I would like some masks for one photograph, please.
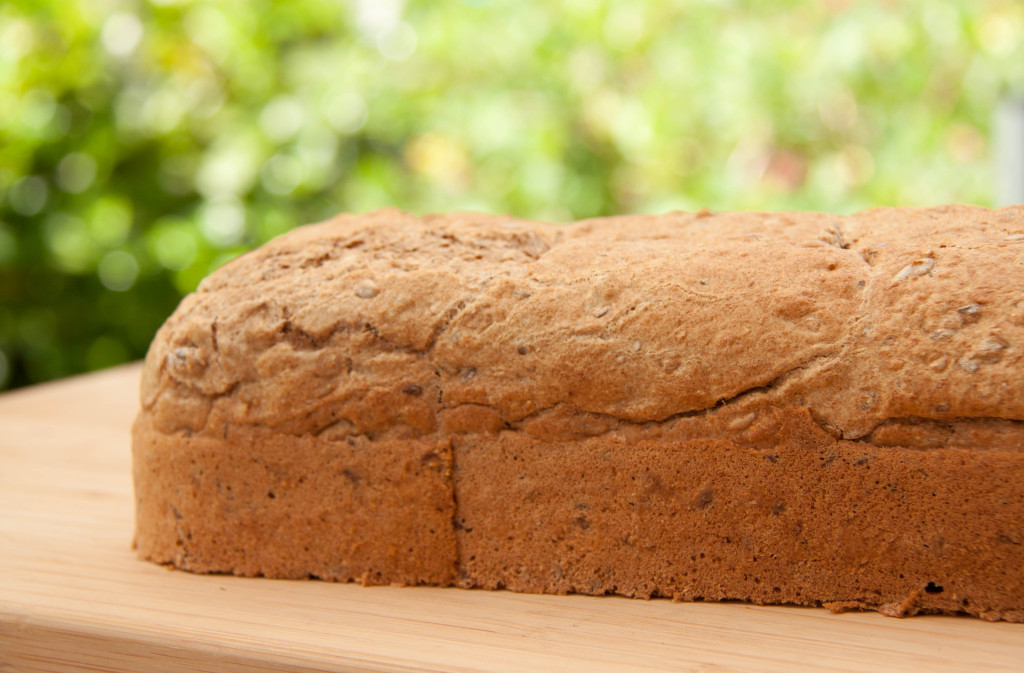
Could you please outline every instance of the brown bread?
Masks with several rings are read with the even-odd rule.
[[[562,227],[473,213],[414,217],[393,210],[345,217],[295,230],[219,269],[184,301],[154,339],[146,363],[133,446],[139,556],[198,572],[580,593],[807,604],[887,613],[963,612],[994,620],[1024,621],[1024,206],[997,210],[953,206],[929,209],[880,209],[845,217],[805,213],[676,214],[596,219]]]

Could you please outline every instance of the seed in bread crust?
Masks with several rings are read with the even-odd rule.
[[[917,260],[902,269],[894,278],[895,281],[901,281],[911,277],[921,276],[930,273],[934,267],[934,260],[930,258],[926,258]]]
[[[368,299],[376,297],[379,291],[375,284],[371,281],[365,281],[358,285],[355,291],[357,296],[364,299]]]
[[[747,429],[752,424],[756,417],[756,412],[749,412],[749,413],[739,416],[731,420],[728,424],[729,429],[733,431],[739,431]]]
[[[974,359],[989,363],[997,362],[1001,359],[1003,350],[1007,348],[1009,344],[999,336],[993,335],[983,341],[972,356]]]
[[[206,360],[195,346],[177,348],[167,355],[166,360],[167,367],[173,375],[194,377],[200,375],[205,369],[207,365]]]
[[[979,363],[972,359],[961,359],[958,363],[960,367],[966,371],[971,372],[976,372],[979,368]]]
[[[971,303],[957,309],[958,313],[965,322],[972,322],[976,321],[981,310],[980,304],[975,303]]]

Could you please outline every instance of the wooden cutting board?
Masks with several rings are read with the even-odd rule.
[[[613,597],[545,596],[452,589],[383,587],[193,575],[137,561],[131,549],[133,498],[130,478],[129,427],[135,412],[139,367],[128,366],[0,396],[0,671],[279,671],[518,671],[527,670],[592,671],[1024,671],[1024,625],[989,623],[970,618],[932,616],[898,620],[871,613],[834,615],[822,609],[634,600]]]

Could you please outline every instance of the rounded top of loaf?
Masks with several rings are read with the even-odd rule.
[[[848,216],[801,213],[679,213],[594,219],[563,226],[469,213],[416,217],[394,210],[345,216],[294,230],[213,272],[161,327],[147,356],[142,387],[142,408],[161,432],[226,433],[232,425],[257,425],[288,433],[340,438],[521,431],[554,441],[668,423],[708,435],[744,436],[775,408],[804,407],[833,436],[916,445],[948,444],[954,434],[998,447],[1020,444],[1024,428],[1024,206],[993,210],[963,205],[924,209],[879,209]]]

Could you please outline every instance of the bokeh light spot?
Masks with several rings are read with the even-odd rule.
[[[200,210],[199,219],[200,230],[206,239],[216,247],[227,247],[237,244],[243,237],[245,233],[245,211],[241,203],[234,199],[225,199],[206,203]]]
[[[327,106],[326,115],[329,123],[338,133],[349,134],[354,133],[363,127],[367,119],[368,113],[367,107],[362,97],[356,92],[344,92],[331,99]]]
[[[167,134],[177,127],[185,113],[184,103],[181,96],[171,88],[162,88],[146,98],[140,109],[140,120],[145,128],[153,135]]]
[[[47,247],[54,256],[58,268],[68,273],[76,274],[90,272],[96,262],[97,253],[86,224],[81,218],[64,212],[56,212],[47,217],[43,225],[43,232]]]
[[[128,12],[116,12],[105,20],[101,32],[101,40],[105,49],[113,55],[121,57],[127,56],[134,52],[143,37],[143,25],[135,14]]]
[[[187,220],[172,219],[165,219],[158,222],[148,237],[150,253],[165,268],[173,270],[181,270],[190,266],[196,258],[198,250],[198,244],[190,224]]]
[[[57,166],[56,179],[57,184],[65,191],[77,194],[85,191],[94,182],[97,172],[97,165],[95,159],[88,154],[81,152],[71,152],[64,157]]]
[[[11,186],[8,193],[8,200],[13,210],[21,215],[32,216],[41,212],[46,204],[49,190],[45,181],[40,176],[28,176],[15,181]]]
[[[645,18],[643,13],[644,3],[623,3],[613,9],[607,16],[603,25],[603,31],[605,39],[612,48],[621,51],[631,50],[644,37],[645,23]]]
[[[376,36],[398,24],[401,19],[405,0],[353,0],[351,6],[354,11],[354,17],[357,28],[364,36]]]
[[[261,163],[259,149],[246,139],[237,139],[215,147],[206,153],[195,175],[195,188],[208,199],[234,198],[249,191]]]
[[[35,41],[35,35],[31,26],[27,21],[14,18],[8,15],[0,25],[0,59],[15,62],[32,51]]]
[[[391,61],[402,61],[407,59],[415,52],[418,40],[416,31],[411,25],[405,22],[401,22],[393,27],[382,30],[376,39],[377,49],[384,58]]]
[[[462,180],[469,165],[464,146],[457,140],[451,137],[431,132],[419,137],[408,145],[406,152],[406,160],[413,169],[436,181],[453,185]]]
[[[284,195],[292,193],[302,180],[303,174],[303,167],[296,159],[287,155],[275,155],[266,162],[261,171],[261,182],[264,188],[269,192],[276,195]]]
[[[46,90],[37,88],[26,93],[21,99],[19,115],[20,121],[23,126],[34,131],[39,131],[45,128],[54,117],[57,107],[54,96]]]
[[[126,251],[118,250],[107,253],[100,261],[97,268],[97,273],[100,281],[107,289],[118,292],[128,291],[134,284],[137,278],[139,270],[138,264],[134,256]]]
[[[267,137],[279,143],[287,141],[297,133],[305,121],[305,111],[301,103],[295,98],[288,96],[283,96],[275,99],[264,107],[259,117],[260,127]]]
[[[127,239],[131,229],[133,218],[133,209],[131,204],[127,199],[114,195],[108,195],[95,202],[91,209],[88,217],[89,229],[92,239],[101,246],[111,246],[120,244]]]

